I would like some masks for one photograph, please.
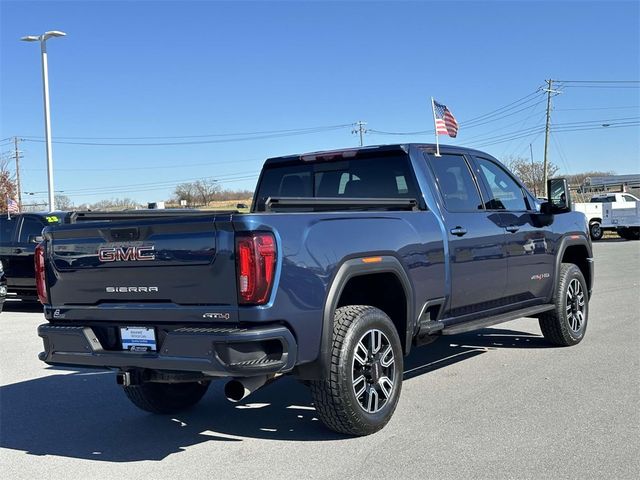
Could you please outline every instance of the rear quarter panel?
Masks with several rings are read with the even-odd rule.
[[[441,229],[432,211],[402,212],[278,213],[254,214],[236,217],[233,228],[237,231],[262,230],[275,232],[278,249],[278,266],[275,286],[268,304],[261,307],[240,307],[239,321],[252,322],[278,320],[288,324],[296,335],[299,346],[299,364],[314,360],[318,354],[321,340],[323,312],[329,288],[340,265],[351,258],[373,255],[392,255],[400,261],[409,277],[413,292],[414,311],[418,311],[425,299],[444,296],[445,285],[444,253]]]

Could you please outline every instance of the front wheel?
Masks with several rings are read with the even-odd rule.
[[[591,239],[595,241],[602,239],[604,233],[599,222],[595,222],[591,223],[589,228]]]
[[[560,268],[554,296],[554,309],[542,314],[539,319],[540,328],[545,339],[558,346],[570,346],[578,344],[584,337],[586,330],[588,318],[588,291],[585,279],[581,271],[575,264],[563,263]]]
[[[139,408],[152,413],[161,414],[166,414],[177,413],[191,407],[200,401],[208,389],[209,381],[205,382],[165,383],[156,383],[148,382],[140,385],[124,386],[123,388],[125,393],[131,402]]]
[[[393,323],[385,313],[375,307],[356,305],[337,308],[334,319],[333,342],[331,352],[331,362],[326,378],[311,382],[311,391],[319,417],[327,427],[340,433],[362,436],[374,433],[386,425],[395,411],[402,387],[403,363],[402,349],[398,333]]]

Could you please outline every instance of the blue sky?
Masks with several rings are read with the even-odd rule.
[[[544,125],[544,98],[532,94],[549,78],[564,80],[640,80],[640,2],[595,2],[298,2],[130,1],[38,2],[0,1],[0,138],[23,136],[22,191],[46,191],[46,165],[43,132],[41,71],[38,45],[18,41],[21,36],[63,29],[69,36],[48,41],[53,136],[56,141],[106,143],[183,143],[178,145],[131,146],[54,144],[55,185],[77,204],[115,197],[130,197],[142,202],[167,199],[177,182],[215,176],[228,188],[253,188],[263,160],[269,156],[358,145],[349,126],[314,133],[253,139],[251,135],[224,137],[165,138],[270,131],[344,125],[363,119],[369,129],[385,132],[431,131],[430,95],[448,105],[462,125],[457,139],[442,142],[478,147],[502,159],[509,155],[528,156],[531,141],[536,159],[542,159],[544,135],[533,129]],[[640,172],[640,127],[568,131],[578,126],[635,121],[640,117],[640,88],[584,88],[576,83],[560,83],[552,120],[558,127],[550,146],[550,159],[565,173],[593,170],[614,170],[619,174]],[[365,135],[366,145],[407,141],[433,142],[433,134],[395,136],[371,132]],[[525,97],[523,102],[485,122],[463,123]],[[495,144],[509,132],[522,132],[523,137]],[[12,146],[0,140],[0,153]],[[136,140],[122,137],[162,137]],[[43,201],[45,193],[30,198]]]

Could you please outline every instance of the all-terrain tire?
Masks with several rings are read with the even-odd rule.
[[[553,300],[555,308],[542,314],[539,318],[540,328],[545,339],[557,346],[570,346],[578,344],[584,337],[587,328],[589,305],[588,291],[585,279],[580,269],[575,264],[561,263]]]
[[[164,383],[156,383],[148,382],[140,385],[124,386],[123,388],[126,395],[132,403],[141,409],[152,413],[161,414],[166,414],[177,413],[187,409],[199,402],[208,389],[209,382]]]
[[[328,428],[340,433],[359,436],[372,434],[385,426],[395,411],[401,391],[403,370],[403,354],[399,335],[393,323],[383,311],[371,306],[355,305],[342,307],[336,310],[334,318],[333,338],[329,371],[326,378],[309,382],[318,416]],[[369,358],[371,352],[372,364],[367,373],[367,368],[361,360],[365,357]],[[362,377],[367,377],[360,382],[356,380]],[[380,341],[374,340],[374,336],[379,337]],[[389,381],[392,377],[391,387]],[[376,390],[375,396],[372,390]]]
[[[604,232],[601,227],[601,224],[598,222],[592,222],[589,226],[589,230],[590,236],[593,241],[597,241],[601,239],[602,239]]]

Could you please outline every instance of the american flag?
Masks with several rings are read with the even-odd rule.
[[[441,104],[434,100],[433,102],[435,119],[436,134],[444,135],[448,135],[453,138],[457,137],[458,128],[458,124],[452,113],[450,111],[445,105]]]
[[[8,213],[12,213],[16,214],[20,213],[18,202],[10,198],[7,198],[7,209]]]

